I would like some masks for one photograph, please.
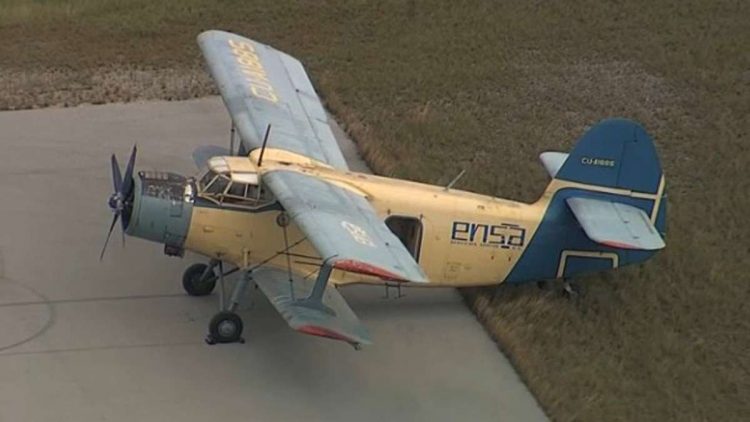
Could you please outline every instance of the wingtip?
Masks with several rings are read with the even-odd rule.
[[[385,280],[394,281],[410,281],[401,275],[371,264],[353,259],[342,259],[344,260],[339,260],[333,263],[333,267],[344,271],[378,277]]]
[[[345,342],[354,345],[356,345],[355,348],[362,345],[368,345],[373,344],[369,338],[359,336],[356,338],[349,336],[331,329],[315,325],[309,324],[295,328],[297,331],[306,334]]]

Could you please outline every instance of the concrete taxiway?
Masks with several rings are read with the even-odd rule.
[[[240,313],[246,324],[246,344],[207,346],[203,341],[208,321],[217,309],[216,296],[193,298],[183,293],[180,281],[183,269],[201,257],[170,258],[163,255],[161,246],[128,237],[124,249],[116,232],[102,263],[97,260],[111,217],[106,201],[112,188],[108,155],[115,151],[123,164],[134,142],[139,146],[137,169],[158,169],[195,174],[190,152],[200,144],[228,145],[229,120],[218,97],[191,101],[122,104],[0,113],[0,421],[88,421],[325,420],[330,421],[437,420],[543,420],[546,416],[502,354],[453,289],[408,289],[402,299],[384,299],[383,288],[363,286],[344,288],[341,292],[370,330],[375,344],[357,352],[343,343],[301,335],[291,330],[259,291],[253,292]],[[357,170],[362,168],[352,143],[341,144]]]

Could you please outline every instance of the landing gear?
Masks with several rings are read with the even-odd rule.
[[[209,324],[209,332],[205,340],[207,344],[213,345],[219,343],[245,343],[241,335],[244,327],[241,317],[235,313],[243,297],[248,284],[252,280],[249,272],[246,273],[237,281],[228,302],[226,297],[224,279],[223,263],[219,260],[218,264],[219,270],[219,274],[218,278],[220,287],[219,298],[219,311],[211,320]],[[235,271],[230,271],[228,274]]]
[[[571,300],[576,300],[580,296],[581,290],[579,286],[568,281],[569,280],[563,280],[563,288],[562,292],[564,296]]]
[[[243,328],[243,323],[241,318],[233,312],[229,311],[221,311],[212,318],[209,325],[209,333],[206,339],[207,343],[212,345],[218,343],[232,343],[237,342],[244,343],[244,340],[241,336]]]
[[[215,265],[213,261],[208,265],[201,263],[193,264],[185,270],[182,281],[184,289],[190,296],[204,296],[212,293],[216,285],[217,277],[214,272]]]

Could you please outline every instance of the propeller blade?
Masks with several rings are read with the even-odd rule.
[[[103,247],[100,256],[100,261],[102,260],[108,243],[112,233],[114,227],[119,217],[119,212],[115,213],[111,224],[108,233]]]
[[[122,185],[122,179],[118,162],[116,156],[112,153],[111,160],[112,173],[114,188],[114,192],[119,192]]]
[[[132,188],[133,183],[132,179],[137,150],[137,146],[135,144],[130,156],[129,161],[127,165],[124,177],[121,191],[120,191],[125,199],[129,197],[130,192]]]
[[[125,241],[125,236],[126,230],[128,223],[127,219],[128,213],[127,208],[121,211],[120,214],[121,229],[122,233],[123,245],[124,247]]]

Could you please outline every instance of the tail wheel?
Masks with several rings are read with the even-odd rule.
[[[217,277],[211,270],[205,278],[204,275],[208,266],[202,263],[198,263],[192,265],[185,270],[183,277],[183,286],[185,291],[192,296],[203,296],[211,294],[216,286]]]

